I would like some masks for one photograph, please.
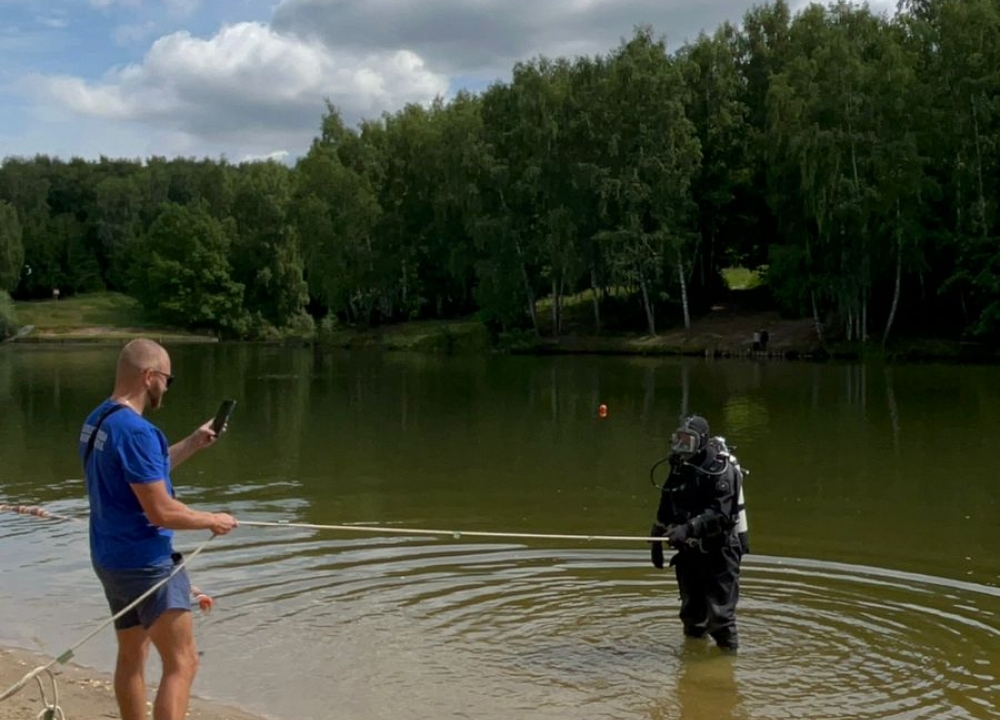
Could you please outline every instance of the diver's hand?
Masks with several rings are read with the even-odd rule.
[[[672,527],[666,536],[667,542],[673,548],[678,549],[686,545],[691,536],[691,528],[690,524],[686,523]]]

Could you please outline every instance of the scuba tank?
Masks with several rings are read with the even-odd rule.
[[[714,446],[718,455],[726,457],[734,469],[737,487],[734,512],[735,520],[734,529],[737,534],[743,554],[750,553],[749,534],[749,526],[744,498],[743,479],[749,475],[749,470],[742,468],[735,454],[730,451],[724,437],[716,436],[709,439],[708,443]]]

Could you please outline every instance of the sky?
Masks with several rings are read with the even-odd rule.
[[[754,0],[0,0],[0,157],[43,154],[65,158],[174,156],[224,158],[237,162],[267,157],[291,161],[305,153],[319,128],[327,99],[338,107],[348,124],[466,89],[478,92],[496,80],[508,80],[514,63],[542,55],[554,58],[608,53],[643,23],[665,38],[671,50],[728,20],[737,23]],[[875,11],[890,7],[886,0],[871,0]]]

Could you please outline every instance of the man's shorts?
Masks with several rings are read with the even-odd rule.
[[[168,577],[182,559],[180,553],[174,553],[171,559],[146,568],[132,569],[109,569],[94,565],[95,571],[103,586],[112,614],[116,615],[155,585]],[[116,630],[125,630],[140,625],[147,630],[165,611],[177,609],[191,611],[191,585],[186,569],[182,569],[142,602],[114,621]]]

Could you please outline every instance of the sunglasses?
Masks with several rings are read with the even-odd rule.
[[[151,372],[161,375],[165,378],[166,387],[170,388],[175,378],[171,375],[162,371],[150,369],[150,373]]]

